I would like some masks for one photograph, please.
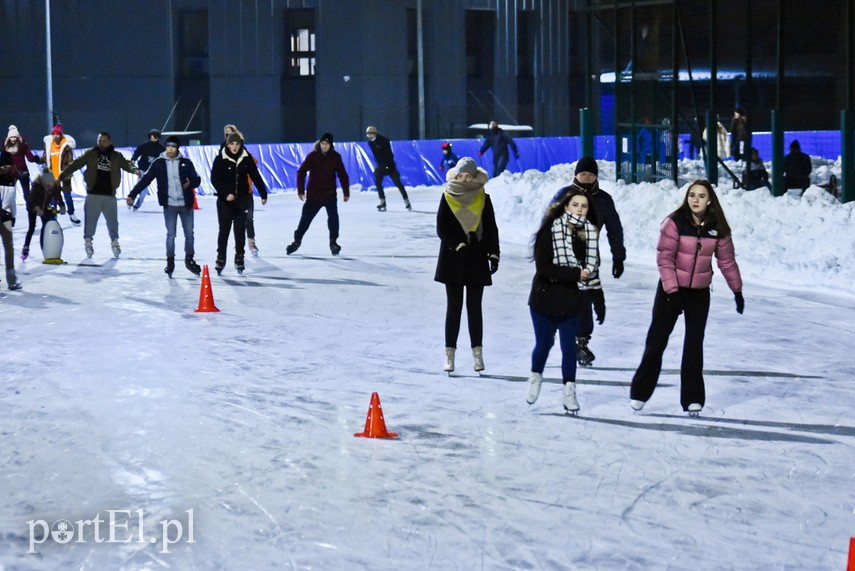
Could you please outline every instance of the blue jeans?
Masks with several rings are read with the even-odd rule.
[[[184,238],[185,242],[184,246],[185,256],[193,257],[195,253],[194,248],[194,232],[193,228],[194,222],[193,209],[186,206],[167,206],[163,209],[165,225],[167,230],[166,241],[166,253],[167,257],[174,257],[175,253],[175,240],[177,228],[177,220],[180,218],[184,234]]]
[[[142,204],[145,198],[149,192],[148,188],[143,188],[137,197],[133,205],[133,209],[138,209]]]
[[[338,239],[339,233],[339,218],[337,210],[337,197],[333,197],[325,201],[314,201],[306,200],[303,206],[300,220],[297,229],[294,234],[294,241],[301,242],[303,237],[314,218],[322,208],[326,208],[328,219],[328,228],[330,241],[334,241]]]
[[[576,337],[578,322],[577,316],[563,318],[553,318],[542,314],[530,308],[531,315],[535,336],[535,346],[532,353],[532,360],[531,371],[542,374],[550,351],[554,343],[556,329],[558,330],[562,355],[562,375],[564,382],[576,382]]]

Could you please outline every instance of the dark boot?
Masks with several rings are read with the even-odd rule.
[[[164,270],[165,273],[171,278],[175,268],[174,256],[171,256],[167,257],[167,264]]]
[[[336,240],[331,240],[330,243],[330,248],[332,255],[336,256],[340,253],[341,249],[341,247],[337,244]]]
[[[595,355],[593,353],[588,347],[588,337],[577,337],[577,363],[583,367],[589,367],[595,359]]]
[[[221,275],[222,271],[225,266],[225,256],[218,254],[216,258],[215,265],[215,269],[218,275]]]
[[[298,250],[301,244],[301,242],[295,240],[295,241],[290,244],[286,247],[286,254],[289,255],[293,254],[294,252]]]
[[[195,261],[193,255],[187,255],[185,258],[185,266],[189,271],[197,276],[201,274],[201,269],[199,265]]]
[[[239,274],[242,274],[245,268],[244,259],[244,254],[236,254],[234,260],[235,268]]]

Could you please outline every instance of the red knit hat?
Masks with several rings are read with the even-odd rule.
[[[51,135],[57,135],[55,134],[63,135],[63,129],[62,125],[58,123],[53,128],[51,132]]]

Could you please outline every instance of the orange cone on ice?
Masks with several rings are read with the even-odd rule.
[[[194,200],[193,209],[196,210],[200,210],[197,199],[197,194],[196,189],[193,190],[194,196]]]
[[[201,285],[199,303],[195,312],[219,312],[220,310],[215,306],[213,296],[208,266],[204,264],[202,275],[202,281]]]
[[[847,571],[855,571],[855,536],[850,539],[849,555],[848,562]]]
[[[364,429],[364,432],[354,434],[355,437],[377,438],[397,438],[397,433],[387,432],[378,393],[372,393],[370,404]]]

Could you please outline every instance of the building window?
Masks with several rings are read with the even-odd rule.
[[[290,37],[291,65],[291,73],[295,76],[315,76],[315,33],[310,29],[302,28],[293,30]]]

